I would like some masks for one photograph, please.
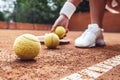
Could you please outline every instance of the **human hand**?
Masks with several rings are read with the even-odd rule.
[[[66,32],[65,37],[68,31],[68,28],[69,20],[65,15],[61,14],[55,22],[51,29],[51,32],[54,32],[57,26],[63,26],[65,28]]]

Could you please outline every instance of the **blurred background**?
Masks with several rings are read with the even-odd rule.
[[[0,29],[38,29],[36,30],[40,29],[47,30],[51,28],[52,24],[54,24],[55,21],[59,15],[59,12],[61,8],[64,4],[66,0],[0,0]],[[89,0],[82,0],[82,3],[80,3],[70,21],[69,28],[71,30],[79,30],[83,31],[90,22],[90,18],[89,11],[90,11],[89,4]],[[120,15],[114,15],[110,13],[109,12],[106,16],[105,14],[104,24],[106,31],[120,32],[120,26],[118,18],[117,20],[116,17],[120,17]],[[117,24],[113,24],[113,19],[116,23],[117,21]],[[114,26],[114,29],[110,27]],[[23,24],[24,22],[24,26]]]
[[[59,15],[59,12],[61,8],[66,0],[0,0],[0,21],[18,22],[29,23],[40,23],[49,24],[53,24],[55,20]],[[79,6],[77,10],[75,11],[77,12],[81,11],[84,12],[89,11],[89,5],[87,0],[84,0]]]

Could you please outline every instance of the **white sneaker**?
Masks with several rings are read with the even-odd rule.
[[[103,37],[102,31],[97,24],[89,24],[88,27],[87,31],[86,29],[85,31],[82,35],[75,40],[75,46],[78,47],[95,47],[95,45],[104,46],[105,44]]]

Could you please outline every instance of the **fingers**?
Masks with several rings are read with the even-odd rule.
[[[60,18],[58,18],[55,22],[51,29],[51,32],[54,32],[56,28],[60,23]]]
[[[55,27],[52,27],[51,30],[51,32],[54,32],[55,31]]]
[[[68,28],[69,20],[67,20],[65,24],[66,33],[68,33],[69,29]]]
[[[65,37],[69,30],[68,28],[69,20],[68,18],[62,15],[60,16],[59,16],[57,20],[55,22],[51,29],[51,32],[54,32],[57,26],[63,26],[65,28],[66,32],[64,37]]]

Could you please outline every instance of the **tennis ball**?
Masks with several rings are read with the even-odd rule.
[[[50,33],[46,35],[44,41],[45,45],[49,48],[52,49],[56,48],[59,44],[59,37],[54,33]]]
[[[57,34],[58,35],[60,39],[64,37],[66,32],[65,28],[62,26],[58,26],[55,30],[55,34]]]
[[[35,57],[39,54],[41,47],[41,45],[38,39],[39,38],[35,38],[37,37],[31,34],[24,34],[19,36],[15,39],[13,46],[13,48],[16,54],[20,59],[25,60],[33,59]]]

